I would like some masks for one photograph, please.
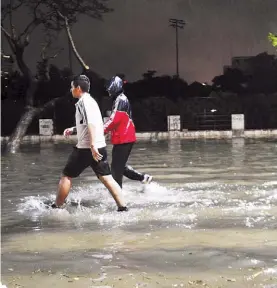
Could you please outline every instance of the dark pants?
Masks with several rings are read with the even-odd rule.
[[[141,173],[133,169],[131,166],[127,165],[127,162],[131,151],[133,146],[133,143],[127,143],[123,144],[117,144],[113,146],[112,153],[112,161],[111,165],[112,175],[113,177],[120,186],[122,188],[123,175],[128,178],[132,180],[141,181],[144,179],[144,174]]]

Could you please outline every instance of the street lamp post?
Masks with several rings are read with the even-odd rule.
[[[176,36],[176,75],[179,79],[179,59],[178,42],[178,29],[183,29],[184,25],[186,24],[183,20],[177,19],[171,19],[173,18],[169,19],[169,26],[175,28]]]

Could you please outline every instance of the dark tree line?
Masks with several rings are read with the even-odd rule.
[[[248,64],[252,72],[243,73],[243,70],[227,68],[223,75],[214,77],[212,85],[196,82],[189,84],[182,79],[169,75],[156,76],[156,71],[148,71],[143,74],[141,79],[135,82],[128,82],[128,77],[123,74],[117,74],[127,81],[125,85],[125,90],[131,102],[135,121],[138,131],[167,131],[167,114],[182,114],[182,107],[180,103],[185,107],[187,102],[192,98],[197,103],[198,99],[208,98],[215,93],[232,93],[240,97],[232,97],[235,103],[241,101],[246,97],[253,97],[258,94],[269,95],[277,92],[277,69],[276,60],[273,56],[262,53],[250,59]],[[38,70],[35,76],[38,80],[37,87],[34,97],[34,105],[40,107],[62,95],[66,95],[50,110],[46,110],[40,114],[40,118],[53,118],[55,123],[55,133],[61,134],[66,127],[73,125],[75,108],[73,104],[75,100],[71,96],[69,89],[73,75],[69,68],[62,69],[50,64],[46,78],[39,75],[46,75]],[[2,124],[2,135],[10,135],[14,129],[24,111],[26,90],[28,89],[25,77],[15,71],[9,78],[2,82]],[[91,93],[98,102],[104,117],[107,110],[111,109],[111,101],[105,90],[106,79],[89,69],[83,72],[91,79]],[[38,134],[38,117],[31,122],[26,134]],[[259,109],[259,115],[269,113],[262,107],[253,107],[249,103],[247,107],[243,107],[248,114]],[[251,124],[251,128],[264,129],[262,122],[255,115],[256,120]]]

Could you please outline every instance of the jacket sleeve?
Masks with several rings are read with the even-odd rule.
[[[113,110],[111,115],[109,119],[104,125],[104,132],[105,134],[115,129],[118,124],[119,126],[119,124],[121,120],[121,114],[119,110],[118,110],[120,102],[120,98],[118,97],[115,101],[113,106]]]

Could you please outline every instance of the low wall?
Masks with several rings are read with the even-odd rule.
[[[154,132],[136,133],[137,139],[139,141],[153,141],[171,139],[218,139],[235,138],[232,131],[228,130],[229,131],[181,131],[159,132]],[[23,142],[30,142],[34,143],[39,142],[76,142],[77,140],[76,134],[66,138],[62,135],[45,136],[33,135],[28,135],[23,138]],[[243,134],[239,137],[246,138],[277,138],[277,129],[273,130],[245,130]],[[1,142],[7,141],[9,137],[1,137]]]

